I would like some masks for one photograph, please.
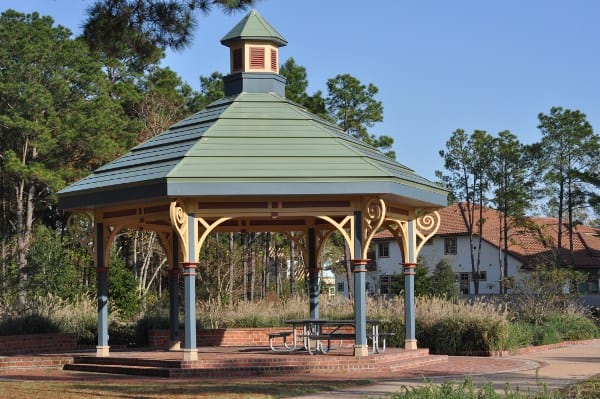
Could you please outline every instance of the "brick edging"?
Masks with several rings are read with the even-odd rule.
[[[484,351],[466,354],[464,355],[487,357],[503,357],[519,355],[544,351],[561,348],[573,345],[578,345],[600,343],[600,338],[594,338],[596,339],[562,341],[557,343],[537,346],[532,346],[510,350],[496,351]]]
[[[0,356],[5,356],[24,355],[38,353],[52,353],[71,352],[77,349],[77,333],[46,333],[44,334],[28,334],[20,335],[0,336]]]

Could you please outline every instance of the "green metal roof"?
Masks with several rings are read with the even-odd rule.
[[[245,73],[225,81],[225,92],[232,94],[213,103],[203,110],[175,124],[165,132],[131,149],[129,153],[96,170],[90,175],[59,192],[59,205],[64,209],[96,207],[130,201],[191,196],[216,196],[389,195],[418,206],[446,206],[446,191],[416,174],[410,169],[386,157],[373,148],[343,132],[336,126],[319,118],[300,106],[274,93],[272,89],[282,82],[278,74]],[[268,40],[283,46],[288,42],[257,13],[254,9],[222,39],[222,43],[248,39]],[[274,79],[275,84],[265,84],[264,79]]]
[[[189,117],[174,125],[167,131],[133,148],[129,153],[98,169],[94,173],[61,191],[59,195],[62,208],[91,207],[126,200],[138,200],[150,197],[239,195],[372,194],[391,194],[433,206],[446,205],[446,192],[431,182],[417,175],[410,169],[384,156],[373,148],[355,139],[335,126],[319,118],[293,102],[272,93],[244,93],[217,101],[202,111]]]
[[[256,10],[252,10],[230,31],[220,40],[222,44],[227,45],[232,42],[240,40],[263,40],[276,43],[280,46],[285,46],[287,42],[280,33],[267,22]]]

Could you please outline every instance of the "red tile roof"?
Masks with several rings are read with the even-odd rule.
[[[535,217],[526,219],[523,225],[517,225],[511,217],[509,221],[509,244],[508,248],[511,255],[526,263],[536,260],[553,261],[557,243],[558,233],[558,218],[549,218]],[[572,265],[579,268],[600,268],[600,229],[581,225],[574,226],[573,243],[574,252],[572,262],[569,258],[569,242],[567,225],[563,223],[562,234],[562,250],[563,263]],[[462,235],[468,235],[466,202],[451,205],[438,211],[441,218],[441,224],[437,234],[441,236]],[[500,230],[502,213],[489,208],[483,208],[483,219],[482,236],[483,240],[495,246],[500,246]],[[378,239],[388,239],[393,237],[388,231],[381,231],[374,237]],[[476,207],[475,215],[474,232],[475,236],[479,233],[477,225],[479,218],[479,211]]]

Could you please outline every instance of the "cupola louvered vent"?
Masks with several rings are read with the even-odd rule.
[[[252,69],[265,69],[265,48],[261,47],[250,47],[250,60],[249,67]]]
[[[272,48],[270,52],[271,54],[271,69],[273,72],[277,72],[278,68],[277,51],[273,49]]]
[[[233,50],[232,63],[232,68],[234,71],[241,70],[243,67],[243,50],[244,49],[241,48]]]

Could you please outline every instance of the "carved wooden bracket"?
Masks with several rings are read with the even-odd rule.
[[[362,223],[362,239],[363,241],[361,259],[367,259],[367,255],[372,238],[382,226],[386,216],[386,204],[382,199],[376,198],[378,199],[371,199],[365,203],[364,203],[362,211],[363,218]]]
[[[180,201],[175,201],[170,203],[170,221],[173,228],[176,232],[178,236],[180,244],[182,257],[181,262],[189,262],[189,246],[188,241],[189,237],[188,214],[184,208],[185,204]]]

